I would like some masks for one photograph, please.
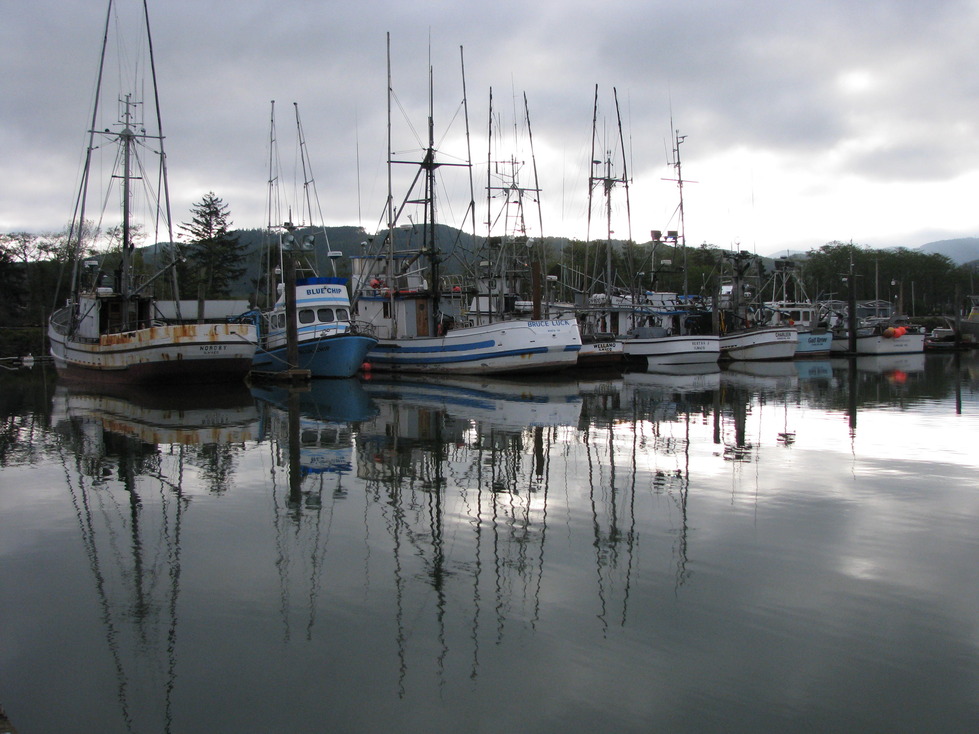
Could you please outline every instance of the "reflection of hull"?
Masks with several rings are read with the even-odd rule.
[[[55,412],[68,417],[85,417],[98,419],[106,430],[138,439],[148,444],[176,444],[191,445],[218,444],[255,440],[258,433],[258,413],[250,394],[243,384],[225,386],[211,386],[205,391],[195,392],[188,388],[166,390],[156,389],[151,392],[124,388],[92,390],[78,390],[58,385],[55,396]]]
[[[800,380],[821,380],[832,379],[833,375],[832,364],[830,360],[808,360],[795,363]]]
[[[561,319],[536,321],[504,321],[478,326],[454,328],[442,336],[383,339],[369,352],[367,360],[373,369],[400,372],[414,372],[476,375],[500,373],[545,372],[565,369],[576,364],[581,341],[576,320]]]
[[[271,404],[282,410],[287,410],[290,394],[296,397],[299,410],[302,415],[321,420],[351,422],[367,420],[377,414],[377,409],[364,389],[360,381],[353,378],[335,380],[315,381],[301,389],[292,389],[271,384],[252,385],[251,393],[254,397]]]
[[[717,389],[720,385],[720,366],[715,362],[708,364],[700,364],[678,365],[667,371],[658,371],[651,368],[645,372],[630,372],[625,374],[623,379],[627,385],[659,388],[680,393],[705,391]]]
[[[667,335],[669,336],[624,339],[622,342],[624,355],[631,358],[645,358],[650,369],[659,366],[697,364],[711,364],[717,362],[720,354],[719,338],[713,335]]]
[[[301,342],[298,346],[298,369],[309,370],[313,378],[350,378],[357,374],[364,362],[368,353],[377,343],[376,338],[346,333],[335,334]],[[262,349],[257,351],[252,363],[252,369],[259,372],[275,373],[284,371],[289,368],[286,348],[279,348],[269,351]]]
[[[720,337],[721,359],[750,361],[781,360],[791,359],[795,354],[799,336],[795,329],[782,327],[761,327],[744,331],[725,334]]]
[[[882,374],[894,371],[906,372],[923,372],[925,368],[925,356],[923,352],[918,354],[899,354],[864,356],[858,356],[855,361],[857,369],[861,371]]]
[[[454,416],[496,426],[520,428],[543,426],[576,425],[581,413],[581,399],[576,381],[525,381],[472,377],[433,377],[427,378],[372,379],[364,383],[364,389],[372,397],[397,401],[442,410]]]
[[[50,351],[59,374],[67,379],[108,384],[146,384],[202,382],[223,382],[243,379],[250,368],[255,349],[255,328],[247,324],[198,324],[164,325],[112,334],[104,334],[93,339],[71,338],[57,324],[67,318],[59,313],[53,317],[49,331]]]
[[[739,362],[733,363],[722,373],[721,384],[753,389],[774,390],[792,389],[798,387],[799,377],[794,361],[766,361],[764,362]]]

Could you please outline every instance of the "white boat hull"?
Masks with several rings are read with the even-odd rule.
[[[49,326],[50,352],[57,370],[63,377],[115,383],[215,382],[244,378],[249,371],[256,347],[256,333],[254,325],[239,323],[197,324],[164,325],[111,334],[89,339],[73,338],[64,334],[53,326]]]
[[[582,344],[576,320],[498,321],[491,324],[450,329],[445,335],[430,337],[382,338],[366,357],[371,370],[399,372],[421,372],[451,374],[479,374],[547,372],[565,369],[576,365]]]
[[[792,327],[763,327],[740,332],[728,333],[720,337],[721,359],[750,361],[792,359],[795,355],[798,342],[798,332]]]
[[[899,337],[887,337],[879,334],[869,335],[858,335],[856,341],[856,354],[862,355],[915,354],[924,352],[924,334],[915,334],[907,333]],[[847,335],[841,335],[834,338],[832,346],[833,354],[843,354],[849,352],[849,339]]]
[[[622,339],[623,354],[628,358],[645,358],[649,369],[661,366],[717,363],[720,353],[719,338],[715,335],[671,335],[658,337]]]

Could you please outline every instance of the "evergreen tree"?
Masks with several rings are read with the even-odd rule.
[[[192,221],[179,225],[186,243],[177,243],[178,254],[186,258],[187,263],[177,271],[181,278],[180,288],[184,293],[196,295],[200,299],[207,297],[229,297],[246,270],[244,259],[244,248],[239,242],[238,236],[230,231],[232,225],[228,205],[212,191],[191,207]]]

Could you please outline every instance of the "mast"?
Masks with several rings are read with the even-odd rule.
[[[158,91],[155,62],[150,25],[147,0],[143,0],[143,11],[146,30],[154,100],[160,148],[159,152],[160,160],[159,183],[158,188],[164,196],[165,214],[169,249],[174,255],[173,265],[176,266],[173,242],[171,207],[169,194],[166,156],[163,144],[163,138],[162,117]],[[181,319],[178,281],[176,267],[170,267],[170,273],[177,318]],[[160,210],[157,206],[157,215]]]
[[[617,94],[617,90],[613,88],[618,136],[618,144],[621,149],[622,160],[621,164],[622,170],[621,176],[615,176],[611,150],[606,145],[602,161],[595,157],[597,130],[598,86],[596,84],[593,112],[593,124],[591,168],[592,174],[589,178],[589,210],[588,217],[589,241],[593,191],[598,185],[602,184],[606,218],[606,246],[605,269],[606,303],[611,306],[613,288],[612,219],[612,190],[616,184],[622,184],[625,190],[627,225],[627,239],[631,240],[631,212],[628,187],[629,181],[627,173],[624,142]],[[597,166],[602,175],[594,175]],[[596,261],[596,272],[598,266]],[[593,279],[597,282],[598,278]]]
[[[131,220],[131,180],[132,152],[135,136],[131,128],[132,118],[131,106],[132,104],[131,95],[127,94],[124,99],[123,129],[119,137],[122,146],[123,158],[123,173],[122,177],[123,187],[122,256],[119,289],[124,302],[122,317],[122,330],[127,332],[130,328],[130,311],[128,304],[131,297],[132,286],[131,273],[132,243]]]
[[[685,240],[685,224],[683,190],[683,182],[680,152],[680,146],[687,136],[681,136],[678,129],[674,129],[673,135],[674,139],[674,166],[676,170],[679,196],[679,206],[678,210],[680,235],[679,240],[680,244],[683,249],[683,293],[685,299],[688,294],[689,285],[688,283],[687,250]]]
[[[298,141],[304,184],[303,183],[306,208],[310,218],[309,226],[313,228],[314,202],[316,207],[316,220],[323,235],[333,276],[337,276],[335,258],[329,256],[331,249],[329,239],[316,188],[303,127],[301,122],[298,104],[294,102]],[[314,275],[320,275],[318,255],[314,247],[312,251],[312,264],[307,254],[306,263],[307,268],[311,268]]]
[[[388,239],[387,262],[385,270],[385,277],[390,283],[388,298],[390,306],[391,320],[391,336],[398,335],[398,313],[394,305],[394,248],[395,220],[393,198],[392,124],[392,93],[390,31],[386,35],[387,63],[387,174],[388,181],[387,204],[387,217]]]
[[[439,257],[436,247],[436,180],[435,173],[437,166],[435,159],[434,120],[434,74],[433,67],[430,61],[429,66],[429,100],[428,123],[428,147],[425,158],[427,211],[425,219],[426,235],[425,241],[428,249],[428,256],[431,278],[429,286],[432,299],[432,314],[438,313],[439,289],[439,271],[438,267]]]

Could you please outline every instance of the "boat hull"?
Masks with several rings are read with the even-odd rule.
[[[660,337],[622,339],[623,353],[630,359],[645,359],[648,368],[675,365],[712,364],[718,361],[720,354],[719,338],[715,335],[669,335]]]
[[[923,353],[925,334],[916,334],[908,333],[898,337],[887,337],[879,334],[867,335],[858,334],[856,341],[856,354],[861,355],[914,354]],[[836,336],[833,341],[832,350],[834,354],[844,354],[849,352],[849,340],[846,334]]]
[[[608,340],[582,340],[582,345],[577,358],[577,366],[583,368],[616,367],[620,365],[624,357],[623,346],[613,338]]]
[[[816,333],[809,331],[800,331],[798,335],[798,342],[796,347],[795,356],[803,358],[817,356],[824,356],[830,354],[833,338],[832,332],[824,331],[821,333]]]
[[[733,360],[756,361],[788,359],[794,358],[798,342],[798,333],[794,328],[772,327],[764,327],[740,332],[728,333],[720,337],[721,360]]]
[[[349,378],[355,376],[363,365],[370,350],[376,345],[378,340],[372,337],[347,333],[301,342],[298,347],[298,369],[308,370],[312,378]],[[289,369],[286,348],[267,350],[260,348],[255,354],[252,364],[252,371],[270,373],[279,373]]]
[[[383,339],[368,353],[367,362],[373,370],[398,372],[423,372],[453,374],[498,374],[560,371],[576,365],[582,341],[575,320],[554,320],[532,321],[518,320],[454,329],[441,336]]]
[[[146,384],[223,382],[243,379],[250,369],[256,346],[256,332],[252,324],[197,324],[163,325],[119,333],[105,334],[96,339],[78,339],[66,335],[52,325],[49,329],[50,352],[59,375],[70,380],[105,383]]]

